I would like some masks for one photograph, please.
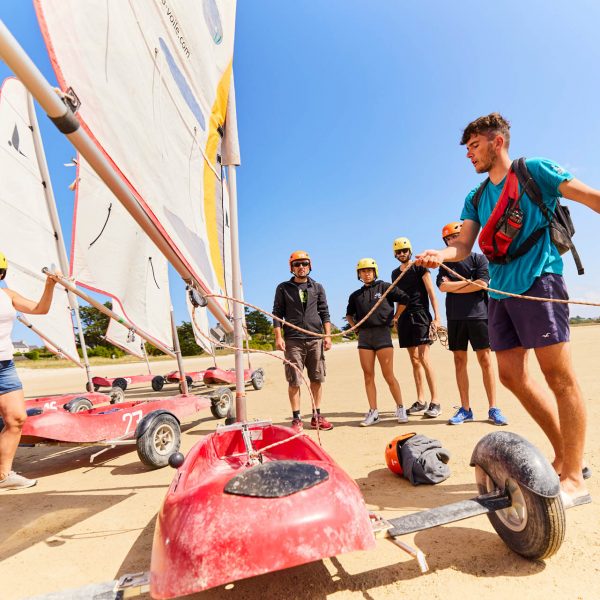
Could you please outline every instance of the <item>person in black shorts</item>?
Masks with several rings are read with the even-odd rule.
[[[429,347],[432,342],[430,338],[430,326],[439,326],[439,310],[429,269],[413,265],[396,286],[408,295],[409,301],[407,308],[398,319],[393,319],[397,327],[400,348],[407,348],[412,365],[418,400],[406,412],[410,415],[422,413],[427,417],[434,418],[441,414],[441,407],[438,400],[433,369],[429,359]],[[392,273],[392,282],[409,267],[409,262],[412,255],[412,246],[409,238],[401,237],[393,241],[394,254],[401,264]],[[425,391],[423,383],[423,375],[425,375],[431,396],[429,407],[425,401]],[[429,310],[430,301],[433,308],[435,317],[433,321]]]
[[[358,346],[360,362],[363,373],[369,409],[360,425],[369,426],[379,421],[375,380],[375,358],[378,360],[384,377],[396,404],[396,417],[399,423],[405,423],[409,420],[403,407],[400,387],[393,371],[393,347],[390,330],[392,320],[402,313],[408,301],[407,294],[394,288],[363,324],[359,328]],[[364,285],[350,295],[346,313],[346,320],[352,327],[364,318],[381,298],[391,284],[377,279],[378,269],[376,261],[371,258],[359,259],[356,269],[358,278]],[[398,307],[394,316],[394,301]]]
[[[496,407],[496,386],[488,333],[487,292],[474,284],[489,285],[488,259],[482,254],[471,252],[467,258],[459,262],[448,263],[449,267],[460,275],[474,283],[466,283],[448,272],[440,269],[435,282],[440,290],[446,293],[446,311],[448,326],[449,349],[453,352],[457,385],[459,391],[461,406],[449,420],[449,424],[456,425],[473,421],[473,413],[470,405],[467,366],[468,357],[467,352],[469,342],[475,352],[481,368],[485,388],[489,405],[488,420],[498,426],[507,425],[507,420],[500,409]],[[448,246],[459,236],[462,226],[462,222],[454,222],[446,225],[442,231],[443,242]]]

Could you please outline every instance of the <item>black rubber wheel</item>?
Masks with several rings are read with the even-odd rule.
[[[179,450],[181,438],[181,433],[179,424],[175,418],[171,415],[162,413],[156,416],[146,430],[136,441],[138,455],[142,463],[153,468],[160,468],[168,465],[168,461],[170,456]]]
[[[96,385],[89,383],[91,382],[87,382],[85,386],[86,391],[89,392],[96,391],[98,390],[95,390]]]
[[[112,385],[114,389],[114,387],[118,387],[120,388],[124,391],[127,389],[128,385],[126,379],[122,378],[117,378],[113,380],[113,384]]]
[[[262,370],[258,369],[252,373],[251,378],[251,384],[255,390],[261,390],[264,385],[264,375]]]
[[[64,407],[68,412],[72,413],[76,413],[85,411],[89,410],[93,407],[92,402],[88,399],[84,397],[79,397],[73,399],[64,405]]]
[[[93,385],[93,390],[94,392],[98,392],[100,390],[100,386],[96,384]],[[90,391],[89,389],[88,391]]]
[[[564,509],[559,496],[550,498],[539,495],[525,487],[504,472],[503,465],[498,463],[494,466],[496,472],[493,479],[480,465],[475,465],[476,479],[479,491],[482,494],[506,487],[512,501],[512,507],[488,514],[489,520],[500,537],[511,550],[526,558],[534,560],[548,558],[557,552],[564,539],[566,525]]]
[[[123,402],[125,399],[125,395],[124,391],[121,387],[115,386],[111,388],[109,393],[110,399],[110,404],[115,404]]]
[[[152,389],[157,392],[162,390],[164,386],[165,382],[165,380],[163,376],[156,376],[152,379],[151,383]]]
[[[193,384],[193,380],[191,376],[187,375],[186,376],[186,381],[188,388],[192,388],[191,387]]]
[[[234,400],[233,393],[227,388],[222,388],[216,389],[216,391],[211,397],[211,412],[215,418],[220,419],[227,417]]]

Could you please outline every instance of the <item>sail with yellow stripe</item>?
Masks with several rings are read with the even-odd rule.
[[[124,2],[120,0],[35,0],[36,11],[56,75],[62,89],[79,105],[78,118],[95,143],[129,187],[139,205],[207,293],[226,294],[228,277],[225,245],[228,223],[223,199],[222,150],[223,136],[230,99],[236,6],[232,0],[149,0],[142,2]],[[229,314],[230,308],[226,300],[219,300],[222,312]]]

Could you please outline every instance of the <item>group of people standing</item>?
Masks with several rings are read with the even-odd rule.
[[[555,455],[553,465],[560,478],[564,506],[568,508],[592,501],[583,479],[591,473],[583,464],[586,422],[585,404],[573,370],[569,345],[569,319],[568,296],[562,275],[563,265],[557,245],[555,215],[559,196],[576,201],[600,214],[600,191],[583,184],[555,162],[542,158],[511,160],[508,153],[510,142],[510,123],[497,112],[473,120],[464,130],[461,141],[476,172],[489,176],[466,196],[460,222],[449,223],[442,230],[445,249],[423,251],[411,263],[412,247],[407,237],[394,240],[393,251],[401,265],[391,273],[392,284],[379,279],[378,265],[372,257],[359,260],[355,271],[363,286],[350,295],[346,317],[351,326],[360,322],[358,348],[370,410],[360,425],[367,426],[379,421],[373,368],[377,359],[396,405],[396,418],[403,424],[412,413],[434,418],[442,414],[433,372],[429,359],[430,332],[439,325],[439,312],[429,268],[440,268],[435,282],[446,295],[449,347],[453,353],[461,406],[448,422],[455,425],[474,420],[468,394],[467,347],[470,342],[480,365],[489,405],[488,418],[498,426],[508,422],[496,405],[496,394],[491,352],[496,353],[500,382],[514,394],[551,441]],[[291,279],[277,287],[274,307],[277,348],[285,351],[294,429],[301,430],[298,375],[306,363],[315,401],[311,426],[330,430],[333,425],[321,415],[321,384],[325,377],[324,350],[331,347],[329,311],[322,286],[309,277],[311,262],[306,252],[296,252],[290,258]],[[400,389],[393,372],[391,325],[397,326],[400,347],[408,348],[417,390],[417,401],[405,410]],[[533,350],[552,394],[540,387],[530,376],[527,366],[529,350]],[[296,340],[291,351],[281,334],[282,322],[285,336]],[[484,255],[471,251],[480,231],[479,243]],[[430,403],[425,402],[424,378],[430,390]],[[370,315],[370,311],[387,291],[387,296]],[[290,329],[290,323],[304,328],[305,332]],[[506,294],[536,297],[534,301]],[[444,263],[462,278],[442,268]],[[326,334],[323,339],[312,337],[311,333]],[[494,290],[486,291],[491,278]]]

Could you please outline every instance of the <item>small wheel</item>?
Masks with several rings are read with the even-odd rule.
[[[264,385],[264,377],[262,369],[260,369],[253,372],[251,376],[251,381],[252,385],[255,390],[261,390]]]
[[[64,407],[68,412],[72,413],[76,413],[85,411],[90,410],[93,406],[90,400],[84,397],[79,397],[73,399],[64,405]]]
[[[475,465],[475,472],[479,492],[483,494],[499,489],[506,489],[512,501],[511,507],[488,514],[489,520],[500,537],[511,550],[529,559],[543,559],[551,556],[557,552],[564,538],[566,525],[564,510],[559,496],[551,498],[542,496],[521,485],[513,478],[497,473],[495,478],[502,483],[498,483],[479,465]],[[501,471],[501,465],[496,465],[497,469]]]
[[[87,382],[85,386],[86,391],[88,392],[92,392],[92,390],[96,391],[95,388],[96,386],[93,384],[89,382]]]
[[[125,398],[124,390],[120,387],[113,386],[109,392],[110,400],[110,404],[115,404],[123,402]]]
[[[121,388],[124,392],[127,388],[128,386],[126,379],[122,378],[117,378],[113,380],[113,387],[117,387]]]
[[[152,379],[151,383],[152,389],[157,392],[162,390],[164,386],[165,382],[165,380],[163,376],[156,376]]]
[[[193,384],[193,379],[190,375],[186,375],[186,377],[185,377],[188,388],[192,388],[191,387]]]
[[[93,390],[94,392],[98,392],[100,390],[100,386],[96,384],[93,384]],[[88,391],[90,391],[89,389]]]
[[[227,417],[228,414],[234,400],[231,390],[223,387],[218,389],[211,398],[211,412],[215,418],[220,419]]]
[[[136,441],[138,455],[142,463],[153,468],[159,468],[167,465],[170,456],[179,450],[181,438],[181,433],[179,424],[175,418],[171,415],[162,413],[156,416],[150,425],[146,430]]]

